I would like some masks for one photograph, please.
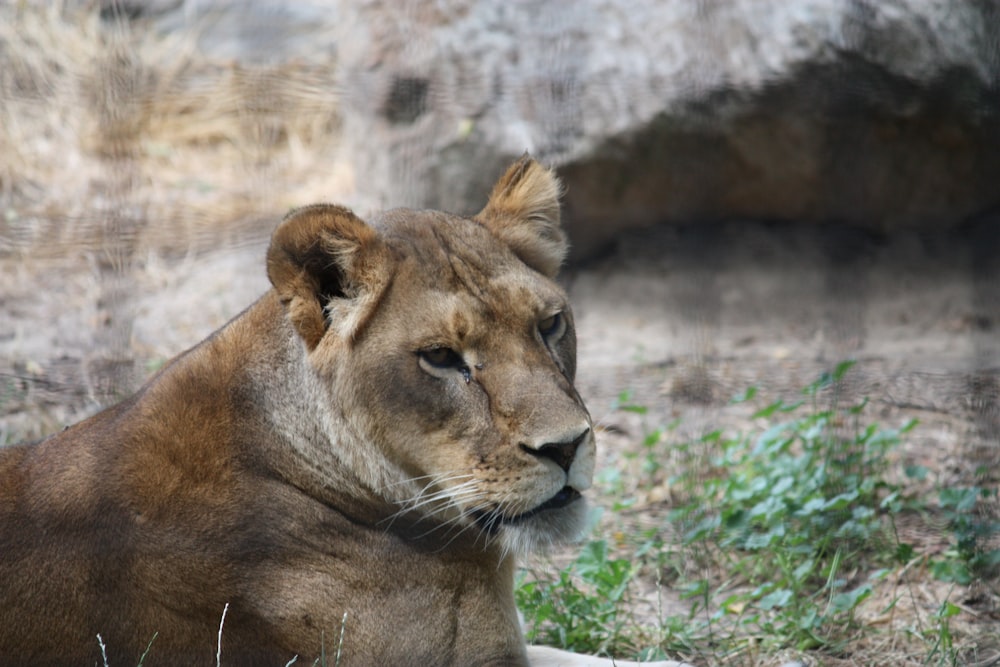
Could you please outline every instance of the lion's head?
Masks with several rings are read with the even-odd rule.
[[[519,552],[576,537],[584,525],[586,509],[580,494],[591,485],[595,451],[591,419],[573,384],[575,369],[575,331],[566,293],[553,281],[568,248],[559,220],[559,183],[552,173],[526,157],[511,167],[496,185],[485,208],[471,219],[435,211],[391,210],[365,222],[343,207],[320,205],[294,210],[275,232],[268,256],[268,273],[305,348],[316,379],[316,410],[325,414],[325,437],[313,439],[309,447],[334,447],[365,489],[398,506],[399,516],[416,517],[445,539],[471,533]]]

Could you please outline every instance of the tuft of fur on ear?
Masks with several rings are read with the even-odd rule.
[[[507,170],[494,187],[486,207],[475,217],[496,236],[508,245],[523,262],[548,277],[555,277],[568,252],[568,241],[560,225],[559,199],[562,192],[561,185],[554,173],[526,154]]]
[[[283,220],[273,234],[267,257],[268,276],[286,309],[290,320],[305,342],[308,349],[313,350],[331,327],[346,340],[351,340],[358,334],[371,315],[390,277],[391,269],[389,253],[375,231],[347,208],[325,204],[317,204],[293,210]]]

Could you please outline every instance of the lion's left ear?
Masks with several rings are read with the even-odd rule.
[[[375,231],[348,209],[334,205],[318,204],[297,209],[288,214],[274,232],[267,255],[268,276],[286,309],[290,320],[310,350],[314,349],[329,329],[334,329],[345,341],[355,338],[372,314],[391,276],[391,255]]]
[[[509,168],[494,187],[486,207],[475,217],[500,239],[506,243],[523,262],[548,277],[555,277],[568,252],[568,241],[560,225],[560,206],[561,184],[553,172],[542,166],[526,154]]]

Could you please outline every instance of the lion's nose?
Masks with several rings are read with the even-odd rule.
[[[563,471],[568,473],[580,446],[590,434],[590,428],[588,427],[574,437],[556,442],[547,442],[537,447],[521,444],[522,449],[531,455],[542,458],[547,458],[555,462]]]

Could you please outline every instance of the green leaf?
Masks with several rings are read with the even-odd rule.
[[[976,568],[992,568],[1000,565],[1000,549],[996,550],[992,550],[980,553],[973,558],[972,563]]]
[[[754,413],[751,417],[752,419],[765,418],[770,417],[784,405],[782,401],[779,399]]]
[[[835,382],[841,380],[846,373],[856,364],[856,360],[846,360],[839,363],[835,368],[832,374],[832,378]]]
[[[752,534],[747,537],[745,541],[745,548],[749,550],[756,550],[768,547],[780,541],[785,534],[784,526],[778,525],[767,532],[762,534]]]
[[[949,618],[957,615],[961,612],[961,608],[949,601],[945,601],[937,614],[940,619]]]
[[[795,481],[791,476],[783,476],[776,481],[771,488],[770,493],[772,497],[782,496],[787,491],[794,485]]]
[[[794,569],[793,574],[795,581],[804,581],[813,570],[816,562],[810,559],[802,563]]]
[[[806,613],[799,617],[796,623],[799,628],[806,631],[814,629],[820,625],[818,610],[814,607],[807,610]]]
[[[833,613],[838,614],[853,610],[858,604],[871,595],[872,589],[870,585],[863,585],[853,590],[835,594],[831,599],[830,608]]]
[[[939,494],[941,506],[959,512],[967,512],[973,509],[976,505],[980,489],[976,487],[959,487],[957,488],[944,488],[940,490]]]
[[[758,601],[757,606],[763,610],[769,610],[784,607],[792,597],[793,593],[790,589],[780,589],[767,594]]]
[[[753,386],[750,386],[741,394],[735,396],[730,400],[731,404],[736,404],[746,402],[752,400],[757,394],[757,388]]]
[[[904,565],[910,562],[914,558],[915,550],[911,544],[901,542],[897,544],[895,551],[895,559],[899,564]]]
[[[645,448],[649,448],[659,443],[662,438],[663,434],[663,429],[656,429],[651,432],[645,436],[642,443]]]
[[[827,508],[827,501],[822,498],[812,498],[805,503],[795,514],[804,517],[821,511]]]
[[[969,585],[972,581],[972,576],[968,567],[964,562],[953,558],[948,558],[941,560],[931,561],[929,565],[930,570],[935,579],[946,582],[951,582],[963,585]]]
[[[858,498],[858,492],[856,491],[849,492],[840,494],[828,500],[826,503],[825,509],[835,511],[846,509]]]

